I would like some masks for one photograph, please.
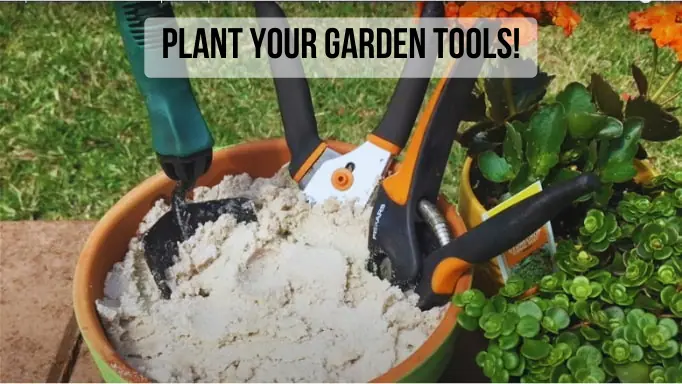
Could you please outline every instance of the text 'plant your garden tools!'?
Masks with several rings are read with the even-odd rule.
[[[426,58],[426,38],[427,30],[423,28],[377,28],[343,29],[329,28],[324,32],[323,53],[328,58],[387,58],[393,56],[397,58]],[[488,28],[472,28],[466,29],[456,28],[435,28],[427,33],[434,33],[438,36],[437,45],[438,58],[450,57],[454,58],[471,57],[499,58],[519,57],[520,28],[516,27],[512,28],[502,27],[496,31],[501,47],[493,51],[489,48],[494,37]],[[198,28],[190,49],[186,50],[185,28],[163,28],[163,58],[169,58],[169,47],[179,47],[179,57],[184,58],[226,58],[229,53],[236,58],[239,54],[238,44],[239,34],[248,32],[241,28]],[[248,31],[255,49],[255,56],[259,58],[266,55],[272,58],[318,58],[318,46],[317,31],[312,28],[249,28]],[[448,50],[443,42],[450,41]],[[400,48],[404,46],[408,49],[406,53]]]
[[[301,60],[306,78],[356,77],[394,78],[407,77],[429,78],[433,73],[424,69],[429,66],[416,66],[408,72],[402,71],[404,61],[408,59],[429,60],[436,57],[435,71],[443,73],[451,61],[464,58],[486,60],[482,73],[459,72],[458,77],[533,77],[537,72],[534,60],[537,54],[536,43],[537,22],[533,19],[504,18],[496,19],[427,17],[420,20],[409,18],[289,18],[287,24],[282,24],[278,18],[150,18],[145,21],[145,74],[150,77],[269,77],[269,60]],[[283,71],[276,74],[280,77],[298,77],[302,74]]]

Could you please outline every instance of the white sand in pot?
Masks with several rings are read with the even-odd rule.
[[[444,313],[444,307],[422,312],[416,306],[416,294],[406,294],[364,269],[368,258],[367,237],[370,209],[361,210],[331,201],[311,207],[284,169],[272,179],[251,179],[248,175],[228,176],[214,188],[196,188],[195,200],[204,200],[240,196],[252,198],[256,202],[258,222],[237,224],[229,214],[201,227],[192,238],[180,245],[180,259],[168,272],[173,294],[171,300],[162,300],[144,261],[142,245],[138,238],[132,239],[124,260],[113,267],[106,280],[105,298],[96,303],[113,346],[132,366],[151,379],[164,382],[365,382],[384,373],[405,359],[423,343],[435,328]],[[159,201],[140,225],[140,232],[145,231],[169,208]]]

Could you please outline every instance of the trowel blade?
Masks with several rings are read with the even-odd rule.
[[[173,265],[178,255],[178,243],[188,240],[184,237],[175,211],[171,210],[162,216],[144,235],[142,240],[144,248],[146,262],[153,277],[164,299],[169,299],[171,292],[166,280],[165,273],[167,269]],[[193,234],[200,224],[214,221],[224,214],[232,214],[238,222],[247,222],[256,221],[255,205],[252,200],[245,198],[228,198],[201,202],[194,202],[185,204],[180,208],[187,219],[185,233]]]

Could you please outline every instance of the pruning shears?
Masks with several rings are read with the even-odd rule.
[[[445,233],[437,233],[434,239],[428,237],[430,222],[438,219],[437,202],[441,183],[458,127],[473,98],[472,94],[477,78],[460,76],[460,72],[477,73],[482,69],[484,58],[461,58],[453,65],[449,75],[441,79],[417,127],[400,168],[380,183],[370,223],[369,246],[372,255],[368,268],[379,276],[404,289],[414,289],[419,296],[418,306],[424,310],[447,303],[454,291],[458,280],[474,264],[486,262],[511,248],[535,232],[578,198],[599,188],[601,183],[596,175],[584,174],[561,184],[557,184],[499,213],[463,235],[452,240],[446,223]],[[494,22],[483,21],[479,28],[494,28]]]
[[[349,153],[342,155],[329,147],[319,136],[309,88],[300,59],[269,58],[273,76],[286,140],[291,156],[289,171],[311,202],[321,202],[331,198],[341,201],[353,200],[358,204],[364,206],[370,201],[379,183],[387,172],[393,158],[399,154],[407,142],[424,99],[431,76],[420,78],[400,77],[383,119],[363,143]],[[275,2],[255,2],[256,13],[262,28],[287,28],[286,15]],[[435,50],[424,58],[408,59],[402,72],[412,71],[421,66],[431,72],[436,61]],[[444,6],[442,2],[429,2],[423,7],[422,18],[444,18]],[[290,73],[297,73],[297,78],[291,78]]]

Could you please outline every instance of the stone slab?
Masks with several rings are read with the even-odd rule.
[[[26,221],[22,222],[0,222],[0,382],[45,382],[55,357],[66,326],[72,314],[72,303],[71,294],[73,270],[82,246],[94,225],[94,222],[79,222],[59,221],[55,222]]]

